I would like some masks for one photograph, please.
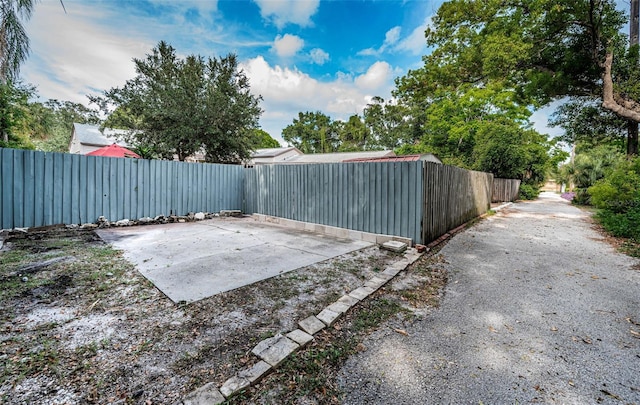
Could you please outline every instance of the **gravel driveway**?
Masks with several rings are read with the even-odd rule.
[[[499,403],[640,404],[640,273],[637,260],[616,252],[593,227],[588,215],[553,194],[544,193],[534,202],[518,203],[454,237],[441,252],[448,263],[449,282],[440,308],[414,323],[407,331],[407,336],[382,328],[364,342],[367,350],[351,358],[340,372],[339,382],[346,394],[344,404],[495,404]]]

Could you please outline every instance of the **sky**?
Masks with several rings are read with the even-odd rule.
[[[422,56],[428,53],[423,33],[443,0],[322,0],[63,0],[64,8],[59,0],[43,0],[38,3],[26,29],[31,42],[31,55],[21,68],[21,76],[25,82],[35,85],[41,98],[73,101],[88,105],[87,95],[99,95],[110,88],[122,86],[136,75],[132,58],[144,58],[162,39],[173,46],[180,57],[196,54],[206,57],[223,57],[230,53],[236,54],[254,94],[262,96],[260,126],[282,143],[281,132],[300,112],[319,111],[335,119],[347,120],[352,114],[360,114],[372,97],[390,98],[395,78],[422,66]],[[544,133],[558,132],[545,127],[549,110],[542,110],[532,117],[535,128]]]
[[[132,58],[144,58],[162,39],[173,46],[180,57],[196,54],[206,57],[221,57],[233,52],[237,55],[242,69],[249,79],[252,93],[262,96],[260,126],[281,142],[281,132],[302,111],[321,111],[336,120],[359,114],[374,95],[389,100],[395,78],[421,66],[421,58],[427,51],[423,33],[442,0],[401,1],[387,0],[368,1],[358,0],[319,1],[309,0],[64,0],[64,10],[59,0],[41,0],[26,27],[31,43],[31,56],[21,67],[21,75],[25,82],[35,85],[42,100],[51,99],[68,100],[88,105],[87,95],[99,95],[110,88],[122,86],[136,75]]]

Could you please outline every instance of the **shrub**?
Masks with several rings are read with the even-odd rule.
[[[640,159],[636,159],[631,161],[623,161],[607,176],[588,189],[593,205],[601,209],[606,209],[616,213],[623,213],[636,204],[636,202],[640,197]]]
[[[537,198],[540,192],[539,188],[529,184],[522,183],[520,184],[519,193],[519,198],[522,200],[532,200]]]
[[[596,218],[605,229],[614,236],[628,238],[636,241],[640,241],[640,204],[636,204],[634,207],[623,213],[618,213],[608,210],[601,210],[596,214]]]
[[[599,208],[596,218],[606,230],[615,236],[629,238],[640,242],[640,157],[634,160],[625,160],[621,162],[604,178],[588,189],[588,193],[594,206]]]

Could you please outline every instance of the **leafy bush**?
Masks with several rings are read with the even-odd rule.
[[[616,213],[609,210],[601,210],[596,214],[596,218],[605,229],[614,236],[632,239],[636,241],[640,241],[640,204],[638,204],[624,213]]]
[[[613,235],[640,241],[640,157],[633,160],[623,160],[604,178],[596,182],[588,191],[592,204],[599,209],[596,217],[605,229]]]
[[[606,209],[616,213],[624,213],[630,208],[636,205],[636,201],[640,199],[640,159],[622,161],[610,174],[588,189],[593,205],[601,209]]]
[[[539,188],[529,184],[522,183],[520,184],[519,193],[519,198],[522,200],[532,200],[537,198],[540,192]]]

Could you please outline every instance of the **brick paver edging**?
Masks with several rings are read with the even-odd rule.
[[[367,298],[408,266],[423,255],[412,248],[408,248],[402,259],[385,268],[385,270],[367,281],[360,287],[341,297],[318,313],[298,322],[299,328],[284,335],[280,334],[260,342],[251,350],[258,361],[251,366],[242,370],[219,387],[213,383],[209,383],[191,392],[175,405],[214,405],[219,404],[248,387],[254,384],[276,367],[291,354],[313,340],[313,335],[332,324],[345,313],[359,302]]]

